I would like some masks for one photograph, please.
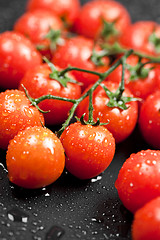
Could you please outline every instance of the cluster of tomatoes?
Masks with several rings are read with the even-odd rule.
[[[115,153],[115,145],[123,141],[133,132],[137,123],[141,133],[146,141],[154,150],[146,150],[133,154],[125,162],[120,171],[115,184],[120,198],[125,206],[135,214],[132,231],[134,240],[151,239],[160,239],[159,219],[160,201],[160,146],[160,27],[156,22],[142,21],[132,24],[129,13],[120,3],[112,0],[93,0],[81,6],[79,0],[28,0],[26,12],[15,22],[12,31],[7,31],[0,34],[0,85],[1,89],[0,98],[0,148],[7,150],[6,159],[9,180],[16,185],[26,188],[39,188],[49,185],[58,179],[66,166],[69,172],[81,179],[89,179],[103,172],[111,162]],[[50,126],[62,125],[63,130],[60,138],[50,130]],[[127,59],[123,58],[128,49],[135,50]],[[68,119],[73,115],[77,115],[77,121],[71,124]]]

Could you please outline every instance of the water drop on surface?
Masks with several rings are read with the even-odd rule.
[[[29,217],[26,213],[22,211],[17,208],[13,208],[7,212],[7,214],[8,218],[12,221],[27,223],[28,221],[28,217]]]
[[[55,226],[51,227],[51,228],[46,235],[46,238],[44,239],[49,240],[56,240],[60,239],[65,232],[64,229],[60,228],[62,227],[56,226]]]

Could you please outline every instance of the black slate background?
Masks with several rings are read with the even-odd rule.
[[[131,239],[131,231],[132,214],[124,208],[119,199],[114,184],[120,168],[125,160],[132,152],[136,152],[140,150],[149,148],[142,139],[136,127],[133,134],[124,142],[117,146],[116,153],[113,162],[103,174],[94,179],[85,181],[81,181],[75,178],[65,171],[57,181],[48,187],[38,190],[27,190],[11,185],[7,178],[7,173],[4,167],[5,163],[5,152],[0,151],[0,240],[45,240],[47,239],[74,240],[78,239],[83,240],[124,240]],[[154,20],[160,23],[160,1],[156,0],[136,0],[132,1],[128,0],[122,0],[120,1],[127,8],[130,13],[133,22],[140,20]],[[17,18],[22,15],[25,10],[27,0],[0,0],[0,32],[7,30],[11,30],[14,23]],[[82,3],[87,2],[82,0]]]

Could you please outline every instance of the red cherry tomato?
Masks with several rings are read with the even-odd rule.
[[[21,84],[19,88],[22,90],[23,89],[22,84],[28,91],[31,97],[36,98],[38,98],[44,95],[50,94],[53,95],[67,98],[76,99],[80,97],[81,93],[81,88],[78,84],[74,83],[68,82],[66,87],[62,86],[61,83],[56,80],[50,78],[49,76],[51,72],[51,70],[48,65],[49,64],[43,64],[33,68],[26,73],[24,77],[21,81]],[[65,102],[67,101],[48,99],[50,100],[45,100],[40,103],[39,106],[42,110],[46,111],[50,111],[49,112],[44,114],[45,121],[46,125],[57,125],[63,123],[67,118],[68,117],[68,113],[73,104],[70,102]],[[74,80],[76,79],[72,76],[72,75],[68,73],[68,76]]]
[[[60,66],[61,68],[65,68],[69,65],[76,67],[82,68],[88,70],[100,72],[104,72],[108,69],[109,61],[108,57],[105,57],[101,60],[104,62],[104,66],[96,66],[96,65],[91,59],[92,53],[94,46],[94,42],[90,39],[81,36],[77,36],[75,37],[67,40],[63,46],[58,47],[58,48],[54,53],[52,61],[54,64]],[[75,76],[77,80],[83,84],[82,89],[84,89],[91,84],[96,82],[98,80],[98,76],[94,75],[95,74],[86,73],[78,71],[72,71],[73,75]],[[100,49],[97,45],[95,50],[99,51]]]
[[[57,15],[64,20],[67,24],[72,25],[76,18],[79,13],[80,5],[80,4],[79,0],[41,0],[28,0],[27,9],[28,11],[32,11],[36,9],[41,9],[48,10]]]
[[[138,66],[139,57],[132,55],[126,59],[127,66],[124,77],[125,79],[125,87],[126,87],[131,91],[134,96],[140,98],[144,100],[149,95],[155,91],[160,85],[160,71],[159,66],[156,66],[152,64],[146,64],[144,68],[143,69],[144,71],[148,71],[148,73],[139,72],[141,73],[136,72],[136,66]],[[108,77],[111,81],[119,83],[121,81],[122,75],[122,66],[120,64]],[[146,62],[148,60],[144,59],[143,58],[142,62]]]
[[[157,39],[160,38],[160,25],[152,21],[139,21],[130,26],[130,28],[127,28],[123,35],[122,34],[120,40],[121,45],[122,45],[128,48],[132,48],[136,50],[147,54],[154,55],[158,55],[160,54],[158,46],[158,42]]]
[[[5,92],[1,92],[0,95],[0,144],[0,148],[6,149],[8,145],[10,140],[18,133],[18,131],[22,130],[27,127],[38,125],[36,126],[41,126],[42,122],[44,125],[44,119],[43,115],[39,112],[37,108],[33,107],[28,99],[25,95],[24,92],[17,90],[6,90]]]
[[[63,28],[63,26],[62,22],[57,15],[54,14],[49,11],[40,9],[39,9],[32,12],[27,12],[22,15],[15,23],[14,26],[14,30],[28,37],[35,45],[40,51],[43,55],[47,56],[47,57],[51,55],[50,51],[48,51],[53,49],[49,49],[51,44],[51,40],[47,39],[46,37],[50,30],[59,30]]]
[[[66,167],[70,173],[78,178],[83,179],[88,179],[96,176],[103,172],[107,168],[111,162],[113,158],[115,151],[115,141],[111,133],[105,128],[101,126],[82,125],[82,124],[77,122],[68,126],[62,134],[60,139],[65,150],[66,158]]]
[[[132,239],[135,240],[159,240],[160,238],[160,220],[159,216],[160,210],[160,197],[158,197],[149,202],[135,213],[134,220],[132,226]]]
[[[132,154],[124,163],[120,171],[117,179],[115,183],[118,193],[120,199],[124,205],[127,209],[134,213],[145,204],[156,197],[160,196],[160,176],[159,172],[160,168],[160,150],[143,150],[135,154]]]
[[[123,5],[122,6],[119,2],[108,0],[97,0],[93,1],[90,1],[83,6],[75,22],[75,24],[74,28],[77,33],[81,35],[83,35],[90,38],[97,38],[102,36],[102,37],[114,40],[118,38],[130,24],[130,17],[128,12]],[[102,22],[105,21],[106,25]]]
[[[132,133],[137,122],[138,110],[138,106],[137,102],[129,102],[125,105],[128,107],[125,111],[117,107],[108,107],[107,104],[109,102],[109,98],[104,90],[101,86],[98,86],[96,90],[93,93],[93,116],[95,120],[99,117],[100,122],[104,122],[105,123],[109,122],[105,127],[112,133],[115,139],[116,143],[122,142],[124,140]],[[85,119],[88,119],[89,98],[85,98],[79,105],[76,113],[78,117],[81,117],[85,112]],[[107,81],[109,82],[104,82],[104,84],[111,92],[115,92],[118,88],[118,84],[114,83]],[[132,96],[131,92],[126,88],[124,92],[124,96]],[[87,91],[90,87],[86,90]]]
[[[48,185],[52,183],[58,179],[62,173],[64,168],[65,158],[64,151],[62,145],[60,141],[53,132],[46,128],[40,127],[34,126],[36,127],[31,127],[19,132],[10,142],[7,153],[6,157],[9,180],[13,183],[19,186],[26,188],[40,188]]]
[[[147,143],[148,143],[155,148],[160,149],[160,107],[160,90],[152,94],[148,96],[148,97],[144,102],[140,110],[139,123],[140,132],[141,132],[143,136]]]
[[[27,70],[41,63],[41,57],[40,53],[36,50],[34,46],[27,38],[20,34],[12,31],[8,31],[0,34],[0,87],[12,89],[13,88],[18,88],[18,86],[19,82],[24,75]]]

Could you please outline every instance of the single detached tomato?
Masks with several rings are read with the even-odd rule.
[[[151,21],[139,21],[130,26],[130,28],[127,28],[123,35],[122,34],[120,40],[121,45],[122,45],[128,48],[133,48],[133,49],[147,54],[154,55],[159,55],[160,53],[159,45],[160,31],[160,25],[155,22]]]
[[[52,72],[48,64],[42,64],[38,66],[29,70],[25,75],[23,79],[21,80],[19,89],[21,90],[23,89],[22,84],[28,91],[30,96],[34,98],[38,98],[45,95],[50,94],[56,96],[68,98],[72,99],[76,99],[80,97],[81,95],[81,87],[76,83],[70,82],[66,82],[66,86],[64,86],[59,82],[53,78],[53,79],[49,77]],[[59,100],[47,99],[38,104],[40,108],[45,111],[49,111],[48,113],[44,113],[44,116],[46,125],[57,125],[62,123],[67,119],[69,110],[70,110],[73,104],[70,102]],[[68,77],[75,81],[75,77],[71,75],[73,74],[68,73]]]
[[[42,62],[40,53],[37,51],[31,41],[19,33],[16,33],[12,31],[7,31],[0,34],[0,87],[5,88],[11,89],[14,88],[18,88],[19,82],[24,75],[27,70],[35,66],[40,64]]]
[[[65,150],[66,158],[66,167],[69,172],[78,178],[83,179],[88,179],[96,176],[103,172],[107,168],[111,162],[114,156],[115,150],[115,141],[111,133],[107,129],[102,126],[98,126],[84,125],[78,122],[76,122],[67,127],[62,134],[60,139]]]
[[[160,149],[160,107],[160,90],[152,94],[148,96],[148,97],[144,102],[140,110],[139,121],[139,129],[147,143],[148,143],[155,148]]]
[[[135,55],[132,55],[128,57],[126,61],[127,65],[126,66],[124,78],[125,78],[125,87],[126,87],[131,91],[134,96],[140,98],[144,100],[149,95],[154,92],[157,88],[158,87],[160,88],[160,67],[152,64],[146,64],[141,70],[140,68],[141,64],[147,62],[147,59],[142,59],[141,63],[139,63],[139,57]],[[115,82],[120,83],[122,76],[122,65],[120,65],[110,74],[108,78],[112,81]]]
[[[105,0],[93,0],[95,1],[90,1],[88,2],[82,7],[80,12],[75,22],[74,28],[77,33],[81,35],[83,35],[90,38],[97,38],[101,37],[110,41],[110,40],[114,40],[118,38],[123,33],[125,29],[129,27],[130,23],[130,16],[128,12],[125,7],[118,2],[117,1]]]
[[[31,105],[29,99],[25,96],[24,92],[17,90],[6,90],[5,92],[1,92],[0,95],[0,144],[0,148],[5,149],[7,149],[9,142],[18,132],[19,131],[26,128],[26,127],[33,126],[40,126],[44,123],[44,119],[43,114],[38,111],[38,109]]]
[[[160,166],[160,150],[143,150],[135,154],[132,154],[124,163],[121,169],[120,169],[118,177],[115,183],[118,193],[120,199],[124,205],[127,209],[134,213],[145,204],[156,197],[160,196],[160,176],[159,172]]]
[[[9,180],[13,183],[19,186],[26,188],[40,188],[48,185],[52,183],[58,179],[62,173],[64,168],[65,160],[64,150],[60,141],[53,132],[46,128],[40,127],[34,126],[36,127],[31,127],[19,132],[10,142],[7,153],[6,158],[8,173]]]
[[[32,11],[36,9],[41,9],[48,10],[57,15],[65,21],[67,25],[72,25],[75,20],[76,19],[79,12],[80,7],[80,3],[79,0],[28,0],[27,6],[27,10],[30,11]]]
[[[124,140],[131,134],[134,129],[137,122],[138,112],[138,106],[137,102],[133,101],[126,103],[127,109],[123,110],[118,107],[113,107],[107,106],[108,102],[109,102],[109,98],[107,94],[104,89],[100,86],[99,85],[93,93],[93,117],[95,120],[99,117],[100,122],[107,123],[109,124],[105,125],[105,127],[112,133],[115,139],[116,143],[122,142]],[[81,117],[85,112],[85,120],[89,119],[88,118],[89,110],[88,112],[89,106],[89,99],[87,96],[78,106],[77,111],[76,113],[78,117]],[[118,88],[118,84],[110,82],[111,81],[107,81],[103,83],[105,87],[107,87],[111,92],[115,92]],[[131,97],[133,96],[130,91],[126,88],[123,94],[126,97]],[[90,87],[85,90],[89,90]]]
[[[100,66],[95,63],[91,58],[92,54],[93,54],[94,42],[90,39],[81,36],[77,36],[67,40],[63,46],[59,46],[55,52],[54,53],[52,60],[53,64],[54,64],[61,67],[61,68],[65,68],[69,66],[69,65],[87,70],[101,72],[105,72],[108,68],[109,62],[109,58],[107,57],[103,57],[101,61],[103,65]],[[83,90],[88,86],[93,83],[94,83],[98,80],[98,76],[89,73],[77,71],[72,71],[73,75],[75,76],[77,80],[83,84],[82,88]],[[98,53],[101,50],[100,47],[96,46],[95,49]]]
[[[146,204],[135,213],[134,220],[132,226],[132,239],[135,240],[159,240],[160,238],[160,220],[159,216],[160,208],[160,197],[157,197]]]

